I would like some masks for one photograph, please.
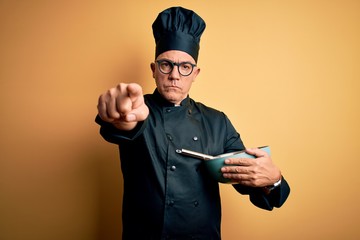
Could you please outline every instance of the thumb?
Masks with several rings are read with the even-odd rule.
[[[147,118],[149,114],[149,110],[146,104],[144,102],[141,106],[135,109],[134,109],[127,114],[126,113],[125,120],[128,122],[134,122],[143,121]]]
[[[267,154],[266,152],[258,148],[247,148],[246,150],[246,154],[247,153],[256,157],[257,158],[266,156]]]

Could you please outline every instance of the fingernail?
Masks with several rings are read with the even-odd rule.
[[[126,116],[126,120],[129,121],[135,121],[136,120],[136,116],[133,114],[129,114]]]

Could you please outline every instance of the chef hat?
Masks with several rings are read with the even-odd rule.
[[[156,54],[155,58],[162,53],[171,50],[178,50],[183,51],[187,53],[193,57],[196,62],[198,58],[200,37],[205,29],[206,25],[203,19],[193,11],[180,7],[173,7],[165,10],[160,13],[152,25],[153,33],[155,39],[156,47]]]

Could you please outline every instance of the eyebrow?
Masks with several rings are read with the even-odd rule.
[[[157,61],[161,61],[165,60],[170,62],[179,64],[184,63],[189,63],[195,65],[197,64],[195,63],[190,62],[192,61],[188,61],[176,62],[166,58],[162,58],[160,59],[155,60]]]

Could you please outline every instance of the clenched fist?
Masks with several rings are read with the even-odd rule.
[[[137,84],[133,83],[128,84],[120,83],[115,87],[110,89],[105,93],[100,96],[98,102],[98,113],[101,119],[107,122],[111,123],[117,128],[121,130],[132,130],[136,126],[138,122],[146,119],[149,113],[149,110],[145,103],[141,86]]]

